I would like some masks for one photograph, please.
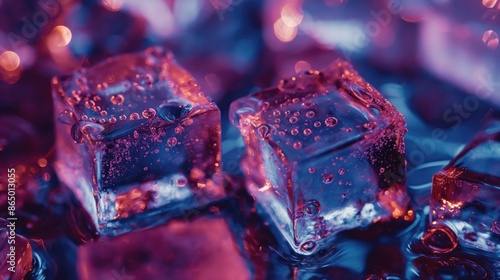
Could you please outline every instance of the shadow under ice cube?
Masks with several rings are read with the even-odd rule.
[[[431,227],[445,226],[452,230],[457,236],[460,244],[470,248],[480,249],[500,256],[500,142],[500,120],[492,120],[484,131],[480,133],[442,170],[433,176],[430,209]]]
[[[142,53],[121,55],[107,60],[90,68],[79,71],[68,77],[53,78],[53,90],[56,119],[58,158],[57,170],[61,180],[75,191],[101,232],[111,235],[128,231],[136,227],[143,227],[163,222],[172,216],[178,216],[185,210],[202,206],[224,195],[220,171],[220,113],[216,105],[203,94],[189,73],[175,64],[171,55],[160,49],[149,49]]]
[[[405,177],[404,144],[405,123],[401,114],[385,99],[356,73],[347,62],[337,61],[323,71],[308,71],[288,80],[284,80],[276,87],[261,91],[235,101],[231,106],[231,120],[241,131],[248,150],[242,161],[242,168],[247,180],[247,188],[264,212],[277,235],[290,245],[285,254],[300,255],[309,255],[332,247],[336,233],[347,229],[364,228],[375,223],[401,219],[412,220],[414,215],[408,208],[409,199],[406,192]]]

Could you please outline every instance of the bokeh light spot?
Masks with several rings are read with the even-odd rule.
[[[102,5],[107,9],[114,12],[119,10],[122,8],[123,4],[122,0],[102,0]]]
[[[498,46],[499,42],[499,38],[497,33],[492,30],[487,30],[483,35],[482,40],[489,48],[494,49]]]
[[[296,37],[297,33],[297,27],[295,26],[291,26],[287,25],[280,17],[274,24],[274,32],[276,36],[280,41],[285,42],[289,42],[293,40]]]
[[[309,63],[305,61],[301,60],[295,64],[295,72],[298,73],[304,71],[312,70],[311,69],[311,67]]]
[[[498,0],[482,0],[483,7],[484,5],[487,8],[492,8],[496,5],[497,1]]]
[[[284,23],[289,26],[292,27],[298,26],[301,22],[303,18],[303,14],[298,7],[295,6],[290,3],[284,5],[281,11],[281,18]]]
[[[50,47],[59,47],[59,48],[67,46],[70,42],[72,38],[72,34],[70,30],[70,29],[65,26],[61,25],[59,25],[54,28],[49,38],[48,37],[48,42]]]
[[[17,69],[20,65],[20,59],[18,55],[15,52],[11,51],[6,51],[1,54],[0,55],[0,66],[7,71],[13,71]]]

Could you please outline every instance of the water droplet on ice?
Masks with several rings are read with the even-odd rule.
[[[305,205],[303,209],[303,212],[307,215],[311,216],[316,214],[319,212],[320,208],[320,204],[317,200],[311,199],[313,200],[309,200]]]
[[[309,111],[306,113],[306,117],[309,118],[311,118],[315,116],[315,115],[314,111]]]
[[[142,113],[142,115],[146,118],[150,119],[155,117],[156,115],[156,111],[152,108],[147,108],[149,109],[145,109]]]
[[[124,99],[123,95],[119,94],[115,95],[113,95],[110,99],[111,102],[116,105],[120,105],[119,106],[123,104],[124,100]]]
[[[328,184],[332,183],[334,178],[335,177],[331,174],[325,174],[323,177],[323,183]]]
[[[140,117],[138,113],[132,113],[130,116],[130,120],[138,120]]]
[[[325,124],[326,126],[331,127],[335,126],[338,122],[338,120],[334,117],[328,117],[327,119],[326,117]]]
[[[316,242],[312,241],[308,241],[304,243],[300,246],[300,249],[305,252],[310,252],[314,251],[314,250],[317,246]]]
[[[178,142],[177,138],[175,137],[171,137],[167,140],[167,144],[171,147],[177,144]]]
[[[301,149],[302,147],[302,143],[300,142],[296,142],[293,144],[293,148],[296,149]]]

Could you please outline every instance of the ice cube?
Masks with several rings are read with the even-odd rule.
[[[483,250],[500,256],[500,189],[500,120],[491,120],[484,130],[477,135],[447,166],[433,176],[430,208],[431,227],[445,226],[452,230],[458,237],[458,242],[464,246]]]
[[[22,236],[15,234],[15,229],[16,227],[15,220],[8,220],[0,219],[0,253],[2,257],[0,259],[0,279],[23,279],[30,271],[33,265],[32,248],[29,240]]]
[[[180,215],[181,210],[204,205],[225,195],[221,184],[220,163],[220,113],[216,105],[203,94],[191,76],[174,62],[171,54],[157,48],[151,48],[141,53],[117,56],[87,69],[83,69],[69,77],[53,78],[58,157],[57,170],[60,179],[74,190],[102,233],[112,235],[129,231],[134,228],[157,224],[175,215]]]
[[[290,79],[282,81],[279,86],[261,91],[235,101],[231,106],[232,123],[240,129],[248,149],[241,165],[247,180],[247,188],[268,218],[276,233],[289,244],[289,253],[305,256],[324,249],[330,249],[336,233],[345,230],[368,226],[375,223],[396,220],[413,220],[413,213],[408,207],[409,200],[406,192],[405,177],[404,144],[405,123],[401,114],[373,88],[360,77],[347,62],[338,60],[323,71],[308,71]]]
[[[238,240],[234,237],[229,224],[222,217],[201,216],[189,222],[182,220],[172,220],[167,224],[147,230],[132,232],[112,238],[104,238],[98,241],[79,248],[78,255],[78,267],[80,279],[84,280],[89,279],[95,280],[104,279],[132,279],[136,280],[149,279],[189,279],[244,280],[251,279],[251,272],[239,249]]]

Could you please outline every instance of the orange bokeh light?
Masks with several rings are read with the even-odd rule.
[[[0,55],[0,66],[5,70],[10,72],[16,70],[20,65],[20,59],[16,52],[10,51],[6,51],[1,54]]]

